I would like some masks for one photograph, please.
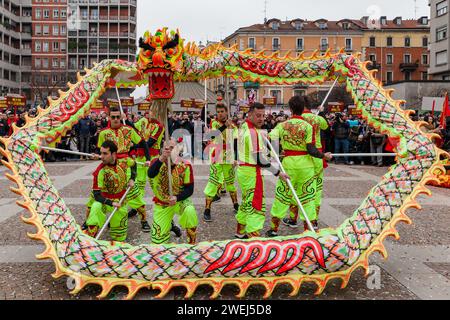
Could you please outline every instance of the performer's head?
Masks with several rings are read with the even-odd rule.
[[[104,166],[105,165],[112,165],[116,163],[118,147],[117,146],[113,141],[107,140],[102,145],[100,150],[101,154],[101,160]]]
[[[223,103],[218,103],[216,106],[217,118],[220,122],[224,122],[227,120],[228,116],[228,110],[227,106]]]
[[[290,109],[293,115],[297,116],[301,116],[304,112],[306,110],[310,109],[310,105],[309,100],[306,96],[295,96],[290,99],[289,104]]]
[[[146,116],[144,117],[148,120],[151,120],[153,117],[153,113],[151,111],[147,111],[144,116]]]
[[[250,121],[254,124],[256,128],[260,129],[264,124],[265,118],[265,106],[262,104],[257,102],[252,104],[251,103],[248,115]]]
[[[123,116],[119,108],[115,107],[111,107],[109,110],[109,115],[111,126],[111,128],[116,129],[120,128],[122,124],[122,118]]]

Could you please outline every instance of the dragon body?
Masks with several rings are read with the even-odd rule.
[[[40,109],[37,118],[27,118],[26,126],[15,129],[11,137],[1,140],[5,148],[0,150],[6,159],[3,163],[13,172],[6,176],[16,184],[11,190],[23,198],[16,203],[30,212],[31,217],[23,217],[24,222],[37,227],[37,232],[28,236],[44,242],[47,248],[37,259],[53,259],[56,269],[54,277],[70,276],[76,280],[74,295],[91,283],[103,287],[99,298],[105,298],[114,286],[128,287],[128,298],[133,298],[142,287],[160,289],[159,297],[163,297],[175,286],[184,286],[187,290],[186,297],[191,297],[200,285],[210,285],[214,291],[212,298],[218,297],[224,285],[235,284],[241,289],[237,297],[244,297],[250,285],[263,285],[266,289],[265,299],[270,297],[276,286],[283,283],[292,285],[292,295],[297,295],[303,282],[316,282],[319,295],[331,279],[341,279],[343,288],[347,286],[352,272],[361,267],[368,271],[369,256],[376,251],[387,257],[383,242],[389,236],[400,237],[394,226],[401,221],[412,223],[405,212],[411,207],[420,208],[415,199],[421,193],[432,194],[424,185],[436,179],[435,173],[444,172],[440,159],[444,152],[433,143],[433,135],[425,134],[421,129],[422,123],[413,122],[409,116],[410,112],[402,109],[403,101],[393,101],[391,92],[383,88],[359,57],[344,53],[304,56],[293,58],[238,50],[217,45],[201,51],[191,43],[185,46],[177,33],[162,29],[154,35],[146,33],[140,44],[141,49],[137,63],[115,60],[104,60],[79,78],[77,84],[69,84],[68,92],[61,92],[58,100],[49,100],[48,108]],[[356,211],[336,229],[324,229],[316,234],[309,232],[294,236],[243,241],[208,242],[195,245],[132,245],[96,240],[84,235],[52,182],[38,153],[42,141],[52,141],[62,136],[89,112],[91,108],[108,87],[133,87],[149,84],[151,98],[155,101],[170,101],[173,95],[173,81],[192,81],[225,75],[241,80],[272,84],[318,84],[338,78],[346,87],[369,124],[390,137],[399,140],[397,161],[370,192]]]

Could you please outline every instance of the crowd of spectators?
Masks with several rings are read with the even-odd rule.
[[[396,142],[371,128],[361,117],[350,116],[345,113],[320,113],[329,122],[329,129],[321,132],[323,148],[325,152],[352,154],[353,153],[390,153],[394,151]],[[106,112],[92,113],[77,124],[62,140],[58,141],[55,147],[63,149],[88,153],[98,153],[97,144],[99,133],[108,126],[108,116]],[[203,112],[176,112],[169,115],[168,121],[169,131],[171,135],[180,129],[188,147],[187,153],[191,156],[202,154],[206,144],[203,138],[205,131],[205,116]],[[428,124],[423,128],[428,132],[437,134],[441,136],[440,146],[446,150],[450,150],[450,118],[447,118],[447,125],[446,129],[440,126],[438,118],[429,113],[418,116],[414,116],[413,120],[422,120]],[[12,134],[12,124],[15,123],[19,127],[25,125],[25,112],[17,115],[10,111],[4,112],[0,110],[0,136],[4,137]],[[349,157],[335,158],[335,163],[342,163],[350,165],[358,164],[362,165],[369,164],[379,166],[390,165],[395,159],[391,157]],[[289,114],[282,112],[267,113],[263,129],[270,132],[276,125],[285,121],[289,118]],[[80,157],[61,154],[45,153],[43,158],[47,161],[62,161],[70,159],[80,159]],[[144,115],[129,113],[126,117],[126,124],[132,126]],[[241,111],[232,115],[232,119],[237,126],[241,125],[245,119],[246,114]],[[209,112],[206,121],[208,126],[214,116]],[[35,110],[31,110],[28,114],[32,118],[35,114]]]

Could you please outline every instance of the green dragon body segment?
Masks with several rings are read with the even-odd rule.
[[[152,35],[148,32],[140,42],[141,50],[136,64],[118,60],[104,60],[83,76],[79,76],[77,84],[70,84],[68,92],[61,92],[58,100],[49,100],[49,108],[40,109],[37,118],[27,118],[27,124],[20,129],[16,127],[11,137],[0,140],[6,148],[0,150],[7,160],[2,162],[13,172],[6,176],[18,185],[12,191],[24,197],[17,203],[32,214],[23,222],[37,226],[37,233],[28,236],[46,243],[46,249],[37,259],[53,259],[56,267],[55,278],[70,276],[77,280],[73,295],[89,284],[98,284],[103,288],[99,298],[105,298],[114,286],[128,287],[128,298],[133,298],[141,288],[155,288],[161,291],[159,297],[163,297],[175,286],[187,287],[186,297],[191,297],[198,286],[206,284],[215,289],[212,298],[217,297],[225,285],[234,284],[240,287],[239,297],[244,297],[250,285],[263,285],[266,289],[265,299],[270,297],[277,284],[287,283],[293,287],[292,294],[296,296],[303,282],[315,282],[318,287],[317,294],[321,293],[330,279],[338,278],[342,280],[342,288],[346,287],[353,271],[360,267],[368,269],[369,256],[376,251],[387,257],[383,242],[389,236],[400,238],[394,226],[400,221],[412,223],[405,213],[409,207],[420,208],[415,199],[420,193],[432,194],[425,186],[429,181],[436,180],[435,173],[444,172],[439,160],[444,153],[431,141],[434,137],[421,132],[421,123],[415,123],[409,117],[409,112],[401,108],[403,102],[392,100],[390,91],[384,90],[359,57],[343,53],[319,55],[279,58],[277,54],[270,56],[218,46],[208,48],[201,52],[192,44],[185,46],[177,33],[163,29]],[[316,234],[309,232],[297,236],[241,241],[209,242],[196,245],[145,245],[137,246],[96,240],[83,234],[63,200],[53,185],[38,153],[39,147],[43,140],[50,142],[62,136],[90,111],[91,107],[109,86],[132,87],[149,84],[151,99],[165,101],[173,94],[173,81],[190,81],[225,75],[244,81],[254,81],[271,84],[315,84],[339,78],[340,82],[346,81],[346,87],[369,124],[399,142],[397,162],[373,189],[354,214],[336,229],[325,229]]]

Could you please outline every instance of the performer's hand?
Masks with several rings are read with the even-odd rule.
[[[233,164],[233,168],[237,168],[239,165],[238,161],[234,161]]]
[[[134,180],[130,180],[128,184],[129,189],[130,188],[134,188],[135,184],[135,181]]]
[[[120,209],[121,208],[121,204],[118,202],[114,202],[112,206],[117,209]]]
[[[151,163],[153,162],[150,161],[146,161],[145,163],[145,167],[149,168],[150,166],[151,168]]]
[[[233,121],[230,119],[228,119],[225,124],[227,128],[231,129],[232,127],[233,129]]]
[[[171,207],[176,205],[177,201],[177,197],[175,196],[173,196],[169,198],[169,202],[168,202]]]
[[[100,160],[101,158],[101,156],[97,154],[92,154],[91,157],[93,160]]]
[[[329,152],[324,154],[324,159],[328,161],[331,161],[333,158],[332,154]]]
[[[289,175],[285,173],[280,173],[279,176],[279,178],[283,180],[285,182],[290,179]]]

